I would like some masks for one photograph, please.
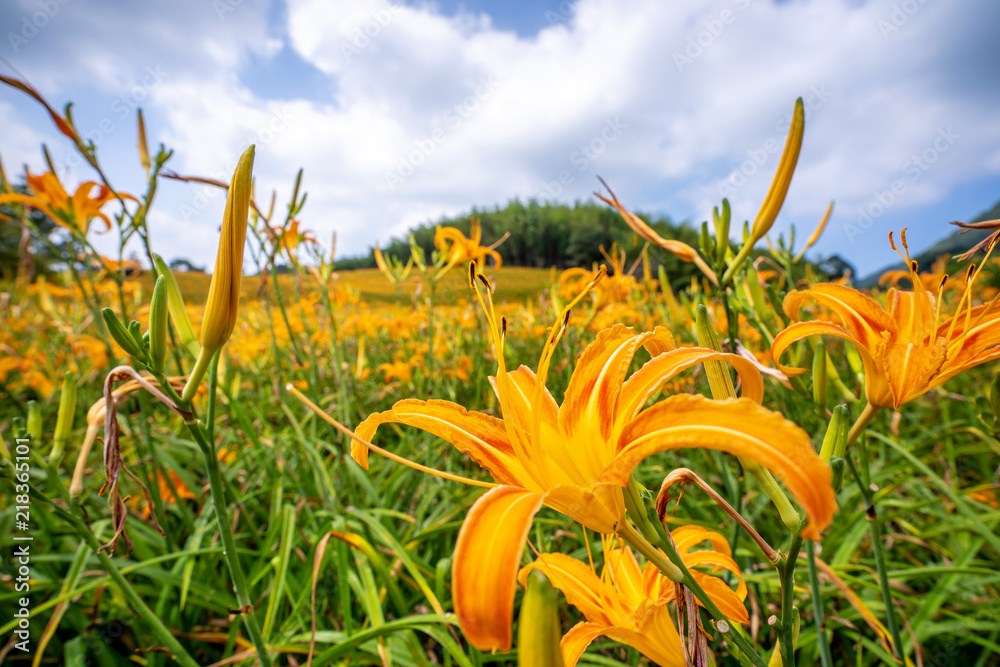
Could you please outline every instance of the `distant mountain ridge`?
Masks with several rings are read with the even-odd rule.
[[[956,227],[953,233],[940,240],[926,250],[913,257],[918,263],[922,271],[929,268],[938,257],[948,254],[953,257],[965,252],[981,241],[992,232],[976,230],[970,230],[966,233],[958,234],[962,230]],[[856,282],[858,287],[866,288],[876,286],[880,276],[889,271],[898,270],[908,270],[904,262],[900,262],[885,267]],[[1000,218],[1000,200],[989,209],[978,215],[968,222],[976,222]]]

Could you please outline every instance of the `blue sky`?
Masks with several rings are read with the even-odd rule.
[[[0,54],[59,107],[72,99],[77,127],[95,141],[114,184],[125,191],[143,186],[135,145],[135,108],[143,107],[150,141],[176,150],[168,166],[178,172],[226,179],[242,149],[255,142],[258,199],[287,201],[297,169],[304,166],[309,201],[299,218],[323,240],[336,231],[340,255],[359,254],[418,223],[518,199],[588,200],[601,174],[629,207],[699,223],[727,195],[738,219],[753,219],[770,182],[795,98],[802,95],[808,108],[805,139],[798,169],[774,232],[796,225],[801,237],[812,229],[831,200],[837,202],[830,224],[812,256],[843,255],[864,275],[894,260],[885,235],[906,225],[917,251],[948,233],[947,221],[969,219],[1000,199],[1000,45],[995,38],[1000,4],[987,0],[786,0],[712,0],[697,3],[654,0],[560,0],[419,2],[294,0],[188,0],[137,2],[106,0],[11,0],[0,5]],[[211,265],[223,202],[218,193],[195,186],[164,181],[151,220],[154,246],[164,255]],[[0,88],[1,154],[8,174],[44,168],[39,145],[46,142],[67,185],[93,178],[37,106],[14,90]],[[113,240],[97,236],[99,247],[112,248]]]

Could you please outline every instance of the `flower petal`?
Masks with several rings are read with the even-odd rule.
[[[728,541],[720,534],[696,525],[685,525],[670,531],[678,553],[683,558],[688,554],[693,546],[705,541],[709,541],[716,552],[731,556],[731,549]]]
[[[436,400],[426,401],[408,399],[398,402],[388,411],[372,414],[359,425],[355,432],[360,438],[370,442],[381,424],[388,423],[400,423],[416,427],[443,439],[487,469],[498,483],[525,486],[530,479],[515,456],[502,421],[488,415],[467,410],[461,406],[447,401]],[[351,456],[364,468],[368,469],[368,448],[355,440],[352,444]]]
[[[543,494],[511,486],[498,486],[481,496],[470,510],[459,533],[453,561],[452,578],[454,606],[462,631],[473,646],[484,651],[509,651],[512,641],[512,619],[518,568],[533,517],[542,506]]]
[[[865,346],[871,348],[878,344],[884,331],[897,332],[897,324],[893,319],[877,302],[855,289],[842,285],[831,283],[820,283],[807,290],[794,290],[786,295],[783,302],[783,307],[789,318],[798,319],[798,312],[806,303],[816,303],[829,309],[837,315],[846,329],[855,338],[862,341]]]
[[[559,425],[566,441],[571,441],[578,461],[578,465],[590,483],[613,456],[613,434],[616,406],[625,376],[635,354],[642,345],[649,343],[660,348],[674,343],[671,335],[664,329],[638,334],[631,328],[620,324],[600,332],[595,340],[589,344],[579,359],[572,375],[559,411]]]
[[[643,574],[631,549],[623,546],[619,546],[605,551],[605,577],[610,573],[611,579],[620,596],[629,604],[637,608],[647,599]]]
[[[603,634],[608,627],[594,623],[580,622],[567,632],[561,641],[561,645],[564,667],[575,667],[580,657],[592,641]]]
[[[887,345],[881,358],[884,374],[888,379],[893,399],[893,407],[898,408],[905,402],[925,393],[929,388],[928,380],[936,375],[945,360],[945,341],[941,340],[934,348],[920,346],[913,343]]]
[[[776,474],[791,492],[809,517],[809,523],[803,531],[805,538],[819,540],[820,532],[829,524],[836,509],[836,497],[831,485],[832,473],[830,467],[815,453],[808,435],[800,428],[777,413],[768,410],[745,398],[714,401],[695,395],[678,395],[666,399],[641,413],[625,426],[618,444],[618,455],[597,481],[625,484],[631,471],[640,461],[657,452],[675,449],[695,447],[729,452],[759,463]]]
[[[750,624],[749,614],[744,603],[747,593],[746,585],[741,576],[739,580],[742,590],[734,591],[719,577],[691,570],[692,577],[697,581],[720,610],[729,620],[744,624]]]
[[[547,553],[541,555],[532,563],[521,569],[517,579],[522,586],[526,585],[528,574],[536,568],[546,575],[553,587],[561,591],[567,602],[578,609],[590,622],[606,625],[612,623],[606,613],[606,600],[615,595],[615,591],[592,571],[589,565],[567,555],[559,553]]]
[[[722,353],[707,348],[679,348],[654,357],[631,376],[623,385],[618,404],[616,417],[619,429],[638,412],[660,387],[683,371],[705,361],[718,360],[727,362],[736,369],[742,382],[742,395],[758,403],[763,399],[763,381],[760,373],[751,362],[738,355]]]
[[[600,332],[594,341],[589,344],[577,362],[565,393],[559,413],[559,423],[564,433],[571,435],[578,433],[591,433],[596,438],[611,432],[611,407],[614,403],[632,359],[642,339],[632,328],[620,324]]]
[[[613,533],[619,521],[623,520],[625,513],[621,485],[613,484],[595,484],[585,488],[571,485],[560,485],[548,491],[545,498],[545,505],[568,516],[587,528],[603,534]]]
[[[638,630],[614,626],[605,630],[604,635],[634,648],[661,667],[686,667],[686,662],[679,635],[672,619],[672,613],[668,604],[654,606],[650,613],[640,622]]]
[[[813,335],[827,335],[837,337],[853,345],[860,355],[865,371],[866,395],[869,401],[876,407],[887,407],[892,405],[892,397],[890,388],[882,366],[876,360],[872,353],[876,348],[868,348],[860,341],[838,325],[823,321],[811,321],[792,324],[777,335],[772,343],[771,356],[779,370],[789,376],[800,375],[806,369],[785,366],[780,363],[780,357],[788,346],[797,341]]]

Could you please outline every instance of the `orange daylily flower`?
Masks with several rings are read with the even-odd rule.
[[[815,454],[807,434],[793,423],[759,405],[763,395],[763,379],[750,362],[738,356],[700,348],[676,348],[671,334],[663,328],[641,334],[620,324],[600,333],[579,358],[560,407],[545,387],[548,369],[568,321],[571,308],[585,296],[586,290],[567,306],[548,336],[536,373],[524,366],[508,372],[503,356],[506,320],[497,320],[488,281],[470,266],[478,299],[487,317],[499,367],[492,383],[500,405],[501,419],[446,401],[402,400],[387,411],[371,415],[357,427],[351,457],[368,468],[368,444],[382,423],[408,424],[443,438],[489,471],[499,484],[482,496],[469,511],[458,537],[453,564],[453,593],[460,626],[471,643],[482,650],[509,650],[516,574],[533,516],[545,505],[604,535],[627,529],[622,491],[637,463],[660,451],[695,447],[727,451],[757,462],[776,473],[802,505],[810,521],[803,534],[815,540],[831,519],[836,506],[829,467]],[[678,373],[710,359],[732,364],[742,379],[744,398],[716,401],[695,395],[675,395],[644,409],[645,403]],[[648,350],[653,358],[625,380],[632,361],[641,346]],[[487,285],[485,296],[477,282]]]
[[[304,242],[319,244],[314,234],[310,230],[299,231],[299,221],[293,218],[287,227],[281,228],[282,227],[273,228],[272,231],[276,244],[284,248],[288,256],[292,262],[297,264],[297,259],[295,256],[295,250]]]
[[[388,383],[395,379],[405,384],[412,384],[411,364],[404,360],[397,360],[391,363],[383,363],[378,366],[378,371],[384,373],[384,381]]]
[[[480,220],[473,218],[471,222],[470,235],[467,239],[462,232],[454,227],[439,227],[436,231],[434,241],[435,247],[445,254],[447,270],[458,264],[465,264],[472,261],[484,266],[486,257],[492,257],[496,268],[501,268],[502,260],[500,254],[492,248],[480,245],[482,233]]]
[[[650,562],[641,568],[628,546],[612,544],[613,538],[604,537],[605,564],[600,578],[591,567],[569,556],[557,553],[543,554],[521,570],[518,578],[523,587],[531,570],[539,569],[587,619],[568,630],[561,642],[564,667],[574,667],[587,647],[596,637],[605,636],[632,647],[657,664],[667,667],[687,667],[684,650],[668,604],[675,599],[677,587]],[[747,587],[724,536],[697,526],[683,526],[671,532],[679,553],[693,576],[731,621],[749,624],[749,616],[744,604],[747,594]],[[734,591],[719,578],[692,568],[705,565],[714,572],[726,570],[736,575],[738,588]],[[693,546],[709,541],[713,549],[692,551]]]
[[[133,259],[117,260],[101,255],[98,262],[94,261],[94,268],[98,270],[102,268],[109,273],[114,273],[123,272],[123,275],[133,277],[139,273],[140,267],[137,261]],[[78,258],[82,260],[86,258],[82,256]]]
[[[25,204],[43,212],[59,225],[86,236],[92,220],[97,217],[104,222],[106,233],[111,227],[111,220],[100,210],[104,205],[116,198],[107,186],[88,181],[81,184],[71,197],[54,174],[48,172],[38,175],[26,173],[27,186],[33,194],[29,195],[14,193],[0,195],[0,204],[11,203]],[[121,198],[135,201],[134,197],[122,193]],[[97,194],[92,196],[94,188],[98,188]]]
[[[610,254],[601,249],[613,273],[599,281],[593,288],[593,307],[595,313],[608,305],[626,302],[638,286],[638,282],[625,268],[626,255],[624,249],[619,251],[615,243]],[[580,292],[583,287],[594,280],[598,274],[596,265],[592,272],[580,267],[575,267],[564,270],[558,278],[559,297],[564,298],[571,298]]]
[[[796,322],[778,334],[772,343],[771,355],[780,370],[790,376],[801,374],[806,369],[783,366],[779,363],[782,353],[794,342],[812,335],[831,335],[854,345],[861,357],[865,370],[865,389],[868,402],[874,408],[898,408],[967,369],[1000,357],[1000,308],[995,308],[997,298],[984,305],[973,306],[972,286],[987,260],[977,269],[971,266],[955,312],[951,317],[942,317],[942,295],[947,279],[944,275],[939,279],[936,294],[926,287],[909,255],[903,229],[902,239],[906,262],[910,266],[912,290],[888,289],[885,307],[853,288],[835,284],[819,284],[807,290],[790,292],[784,299],[783,308],[791,319],[798,319],[799,310],[807,303],[815,303],[829,309],[840,323],[821,320]]]

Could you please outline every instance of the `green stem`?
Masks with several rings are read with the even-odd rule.
[[[815,543],[809,541],[806,545],[808,569],[808,573],[810,581],[811,594],[818,644],[822,667],[832,667],[832,658],[829,645],[824,630],[825,620],[822,597],[819,582],[814,549]]]
[[[722,633],[725,626],[729,629],[723,632],[730,641],[757,667],[767,667],[767,663],[757,652],[742,633],[740,628],[732,624],[700,585],[692,576],[674,547],[661,522],[655,508],[649,508],[647,516],[649,525],[653,527],[658,537],[658,545],[670,561],[681,572],[683,585],[690,589],[717,622],[716,626]]]
[[[435,303],[436,279],[429,279],[429,299],[428,322],[429,347],[427,360],[428,376],[432,384],[435,378],[436,360],[434,350],[434,344],[435,324],[434,315]]]
[[[780,653],[784,667],[794,667],[795,663],[794,619],[795,615],[794,601],[795,566],[803,541],[800,531],[793,535],[787,556],[779,563],[778,568],[781,585]]]
[[[894,657],[905,659],[905,652],[898,625],[885,557],[881,519],[877,514],[874,497],[870,485],[870,475],[867,449],[862,438],[858,443],[860,466],[860,473],[850,457],[846,460],[857,483],[865,504],[866,514],[882,599],[886,615],[886,624],[892,640]]]
[[[185,403],[189,403],[194,397],[200,384],[214,357],[218,351],[212,351],[202,347],[194,367],[191,371],[187,382],[184,388],[180,399]]]
[[[208,440],[201,424],[195,417],[185,422],[190,432],[201,449],[206,465],[217,523],[224,549],[223,554],[230,572],[238,603],[240,607],[239,612],[243,620],[250,638],[256,649],[258,658],[264,667],[270,667],[271,663],[251,601],[242,567],[239,560],[235,542],[231,531],[224,490],[224,484],[213,444]],[[215,375],[214,371],[209,377],[210,387],[210,397],[214,398]],[[213,367],[217,362],[218,352],[214,357]]]

